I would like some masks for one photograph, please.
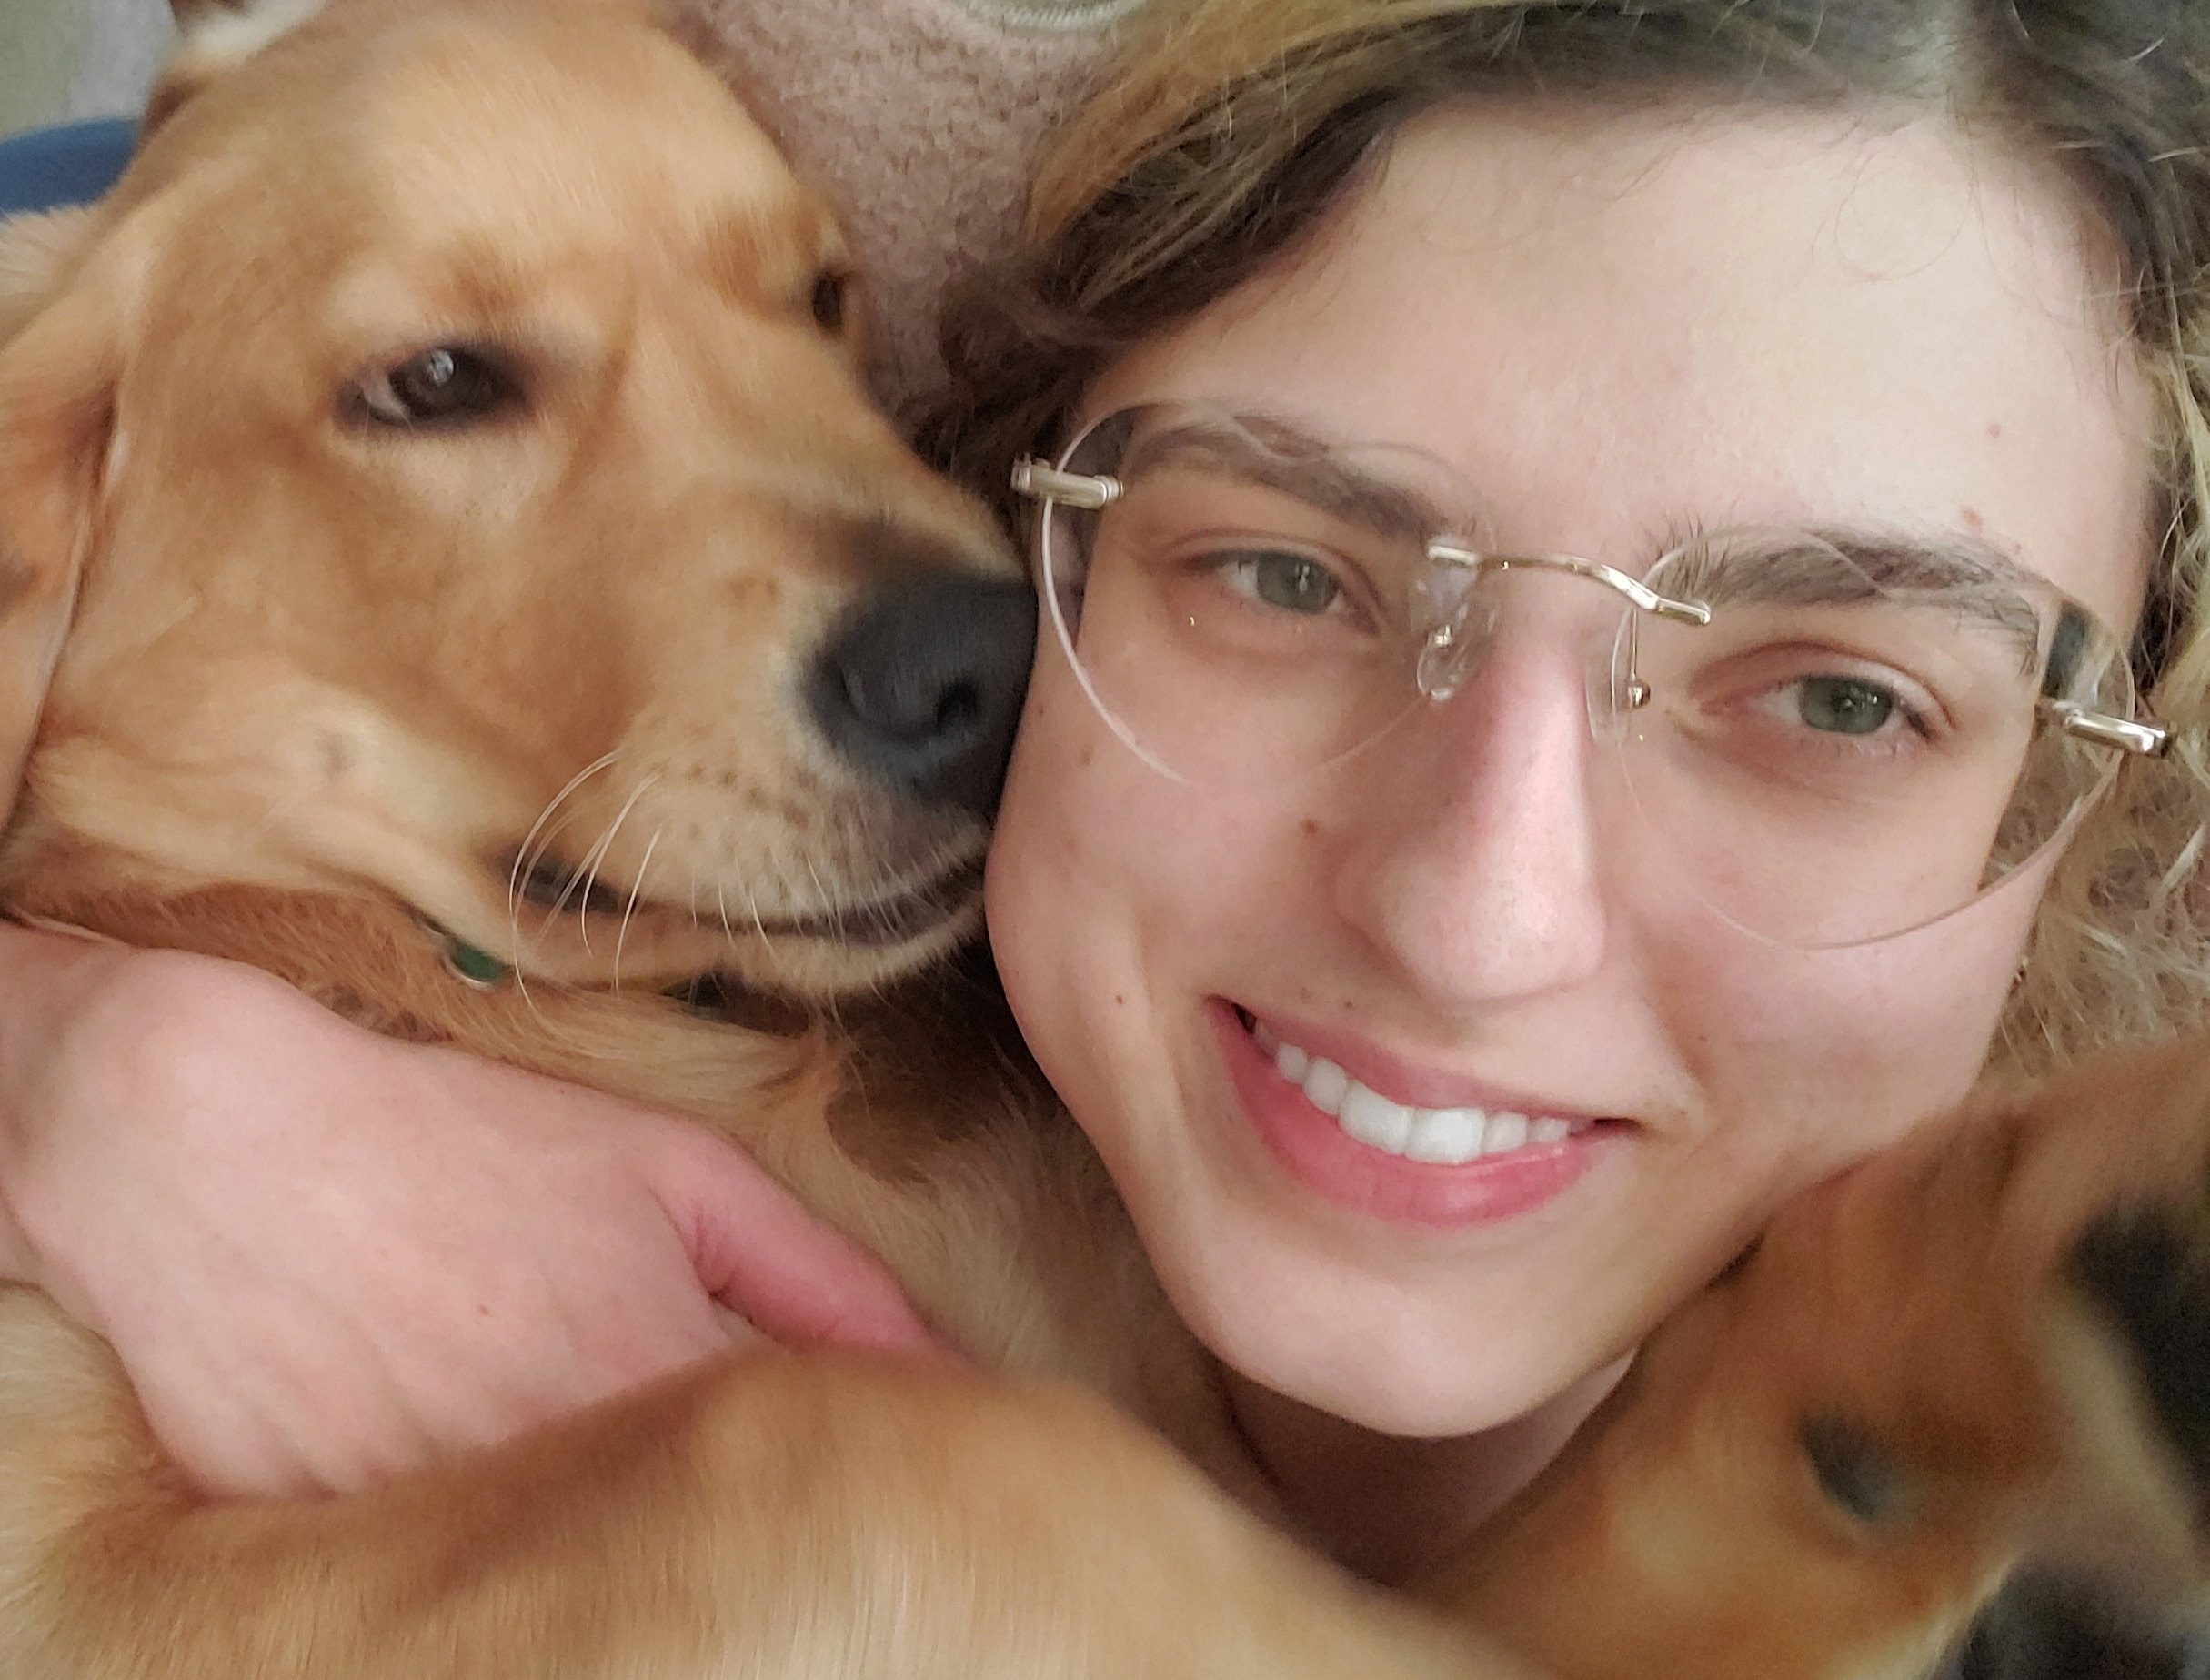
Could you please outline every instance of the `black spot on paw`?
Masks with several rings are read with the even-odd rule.
[[[2200,1492],[2210,1492],[2210,1257],[2197,1248],[2187,1222],[2175,1208],[2137,1207],[2112,1211],[2089,1226],[2070,1257],[2073,1279],[2117,1328],[2134,1353],[2143,1385],[2169,1445],[2183,1460]]]
[[[1909,1520],[1914,1506],[1912,1480],[1902,1460],[1853,1419],[1829,1411],[1807,1418],[1799,1429],[1800,1444],[1826,1499],[1853,1520],[1873,1529],[1894,1529]]]
[[[2014,1577],[1975,1619],[1934,1680],[2180,1680],[2187,1671],[2181,1648],[2142,1625],[2105,1592],[2086,1583],[2051,1574],[2029,1571]]]

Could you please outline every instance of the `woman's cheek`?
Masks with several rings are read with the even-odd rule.
[[[1711,1104],[1715,1129],[1729,1135],[1731,1150],[1778,1158],[1781,1188],[1797,1189],[1896,1140],[1909,1128],[1962,1099],[1983,1070],[2023,950],[2039,883],[2022,881],[1938,923],[1871,946],[1828,951],[1795,951],[1755,945],[1727,931],[1672,941],[1673,980],[1654,985],[1652,1001],[1691,1082]]]
[[[986,877],[986,910],[990,940],[1008,999],[1040,1063],[1066,1096],[1090,1085],[1117,1057],[1110,1041],[1130,1034],[1131,992],[1146,984],[1132,935],[1136,916],[1125,875],[1134,860],[1136,835],[1112,787],[1126,753],[1089,705],[1056,649],[1048,644],[1040,654],[998,817]]]

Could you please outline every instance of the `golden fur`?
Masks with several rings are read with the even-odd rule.
[[[1914,1680],[2022,1563],[2079,1574],[2147,1620],[2198,1621],[2210,1607],[2210,1534],[2201,1523],[2210,1458],[2210,1045],[2199,1040],[2094,1060],[2044,1088],[1984,1092],[1959,1117],[1799,1198],[1779,1215],[1753,1252],[1659,1329],[1622,1383],[1562,1455],[1428,1591],[1566,1680],[1673,1675],[1713,1680]],[[1821,1481],[1812,1430],[1858,1498],[1855,1509]],[[2182,1401],[2175,1415],[2149,1403],[2156,1373]],[[2132,1266],[2115,1282],[2106,1256],[2114,1245]]]
[[[391,1675],[1451,1675],[1472,1672],[1456,1640],[1300,1554],[1076,1381],[1160,1428],[1217,1476],[1259,1499],[1209,1367],[1162,1304],[1098,1171],[1051,1104],[981,1058],[963,1091],[892,1104],[850,1078],[858,1037],[758,1031],[688,1011],[658,990],[707,971],[815,998],[862,991],[939,956],[973,931],[981,822],[900,799],[844,765],[790,699],[810,654],[878,585],[943,569],[1013,578],[1018,566],[982,508],[923,469],[863,398],[852,333],[809,302],[844,261],[836,223],[717,82],[622,0],[338,3],[280,33],[232,25],[186,46],[129,178],[96,209],[10,226],[0,267],[14,337],[0,354],[1,744],[36,742],[0,860],[0,894],[17,915],[257,963],[366,1023],[685,1110],[732,1134],[810,1204],[882,1252],[949,1343],[1007,1376],[821,1353],[737,1360],[483,1458],[326,1504],[205,1504],[161,1464],[110,1355],[28,1290],[0,1291],[0,1674],[11,1680]],[[477,425],[397,432],[360,414],[363,378],[448,343],[496,346],[524,367],[522,401]],[[515,958],[517,979],[479,989],[447,963],[451,938]]]
[[[0,900],[17,914],[256,963],[366,1024],[676,1107],[728,1132],[816,1208],[882,1253],[944,1336],[993,1371],[821,1353],[760,1353],[700,1371],[500,1450],[326,1504],[206,1504],[162,1461],[106,1349],[31,1290],[0,1289],[0,1680],[229,1680],[237,1675],[1507,1675],[1512,1665],[1302,1555],[1218,1490],[1267,1508],[1207,1362],[1163,1303],[1096,1164],[1044,1090],[939,988],[846,1011],[837,1027],[769,1032],[690,1011],[659,989],[710,970],[782,993],[845,998],[929,963],[971,931],[979,820],[899,800],[841,763],[787,698],[808,654],[879,583],[932,568],[1010,576],[1013,563],[981,510],[922,470],[860,397],[851,335],[811,317],[809,288],[843,261],[834,223],[716,84],[625,0],[337,0],[196,37],[157,99],[158,125],[123,187],[97,209],[9,223],[0,240],[0,774],[27,760],[24,797],[0,847]],[[2081,1235],[2121,1202],[2166,1204],[2202,1222],[2210,1061],[2198,1047],[2100,1069],[2033,1098],[2004,1098],[1790,1208],[1758,1251],[1661,1331],[1589,1430],[1425,1594],[1571,1680],[1822,1680],[1910,1672],[2021,1557],[2113,1568],[2167,1603],[2202,1581],[2190,1476],[2119,1316],[2074,1276]],[[363,426],[358,382],[428,344],[503,345],[528,366],[522,405],[481,425],[406,438]],[[447,961],[454,939],[516,961],[506,984],[471,985]]]

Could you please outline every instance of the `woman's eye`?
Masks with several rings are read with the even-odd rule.
[[[521,399],[521,383],[507,367],[483,352],[458,346],[438,346],[363,377],[354,387],[352,407],[360,417],[392,428],[450,426],[482,418],[511,407]]]
[[[1269,606],[1302,616],[1319,616],[1331,609],[1342,596],[1342,585],[1328,568],[1311,556],[1291,551],[1257,550],[1218,557],[1218,563],[1242,591]]]
[[[1802,679],[1793,685],[1793,703],[1800,722],[1817,731],[1851,736],[1868,736],[1880,732],[1898,711],[1898,699],[1893,692],[1866,680],[1839,676],[1816,676]]]

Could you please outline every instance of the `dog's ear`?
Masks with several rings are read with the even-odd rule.
[[[394,16],[452,6],[461,0],[170,0],[179,32],[179,44],[155,83],[140,128],[141,138],[156,129],[205,86],[337,4],[378,8]],[[671,27],[687,43],[692,36],[671,26],[675,19],[697,17],[702,0],[537,0],[542,8],[563,3],[583,8],[625,13]]]
[[[63,226],[51,225],[29,234],[66,277],[0,350],[0,819],[12,808],[52,674],[72,617],[81,571],[92,545],[112,437],[130,288],[135,267],[116,239],[71,262],[60,249],[91,232],[90,221]],[[13,222],[0,251],[24,257]]]
[[[140,128],[141,139],[157,128],[206,86],[321,12],[326,0],[176,0],[173,6],[180,30],[179,44],[153,86]]]
[[[68,272],[90,246],[98,229],[99,215],[88,206],[0,218],[0,347],[4,347],[57,292]]]

